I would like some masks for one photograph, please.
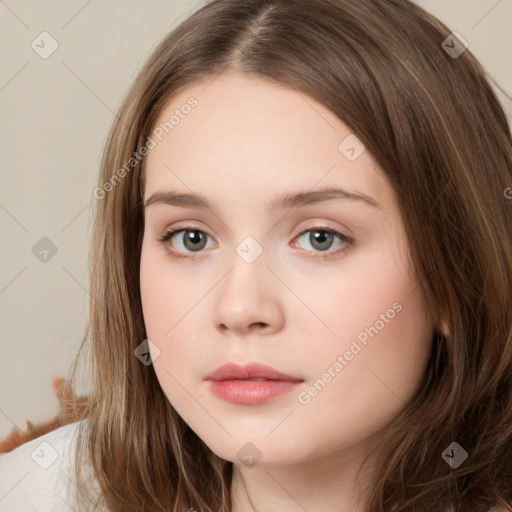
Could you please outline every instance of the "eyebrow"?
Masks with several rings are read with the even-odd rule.
[[[315,191],[302,191],[294,193],[286,193],[277,197],[269,203],[269,208],[274,211],[303,207],[313,204],[336,200],[345,199],[359,201],[378,209],[382,209],[381,205],[372,198],[362,193],[350,191],[338,188],[327,188]],[[186,208],[211,209],[209,204],[206,198],[198,194],[181,193],[177,191],[169,190],[155,192],[145,201],[144,208],[157,203]]]

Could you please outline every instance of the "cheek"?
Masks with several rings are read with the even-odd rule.
[[[176,276],[170,265],[166,263],[159,252],[165,252],[152,247],[146,247],[144,241],[141,255],[140,278],[141,301],[147,337],[158,347],[159,353],[157,358],[152,351],[153,365],[159,378],[164,377],[163,370],[165,366],[170,372],[174,371],[169,366],[169,340],[172,340],[175,334],[176,327],[179,327],[177,313],[181,309],[179,305],[183,303],[183,296],[178,292],[181,288],[178,276]],[[175,343],[172,349],[172,361],[179,361],[181,357],[179,350],[183,344]]]
[[[296,314],[297,330],[313,343],[304,344],[301,357],[308,372],[308,387],[298,401],[305,415],[301,417],[309,426],[325,433],[325,447],[351,439],[355,442],[380,429],[396,415],[414,395],[422,379],[430,353],[433,333],[419,289],[412,285],[404,268],[395,265],[391,259],[387,264],[380,258],[380,266],[367,265],[358,272],[353,272],[331,283],[330,293],[318,297],[317,303],[319,314],[337,334],[326,333],[319,321],[305,321],[303,316]],[[308,297],[312,304],[316,296],[310,294]]]
[[[309,286],[308,302],[328,326],[329,330],[317,322],[318,339],[315,347],[323,346],[323,350],[315,350],[309,354],[310,381],[317,390],[312,390],[314,396],[306,407],[314,417],[322,417],[322,411],[329,411],[337,418],[333,425],[363,421],[376,428],[392,418],[414,395],[423,376],[430,355],[433,330],[420,290],[410,279],[405,256],[389,243],[389,247],[358,252],[357,258],[346,260],[346,266],[338,277],[323,280],[319,293]],[[303,333],[308,331],[307,322],[297,314]],[[332,404],[339,404],[339,408],[332,408]]]
[[[198,282],[194,281],[186,270],[179,265],[171,264],[166,251],[151,247],[145,248],[143,243],[141,257],[140,278],[141,300],[147,337],[158,347],[159,352],[158,357],[153,357],[155,370],[161,385],[169,398],[179,392],[177,381],[184,384],[190,382],[190,368],[200,366],[199,370],[204,371],[200,364],[207,356],[204,344],[197,329],[197,317],[204,318],[201,299],[211,286],[198,278]]]
[[[168,288],[165,282],[165,275],[162,271],[162,266],[154,255],[154,251],[146,250],[143,245],[141,256],[140,277],[141,300],[146,330],[148,338],[160,345],[157,340],[170,328],[169,321],[165,312],[173,310],[171,296]]]
[[[152,247],[144,241],[142,246],[140,270],[140,280],[141,300],[146,329],[149,338],[154,337],[156,341],[163,341],[169,339],[177,322],[199,301],[201,290],[197,290],[196,283],[192,284],[185,271],[181,270],[179,265],[172,264],[166,251],[159,247]]]
[[[406,286],[401,290],[397,289],[365,302],[364,314],[356,309],[357,321],[346,315],[351,335],[342,335],[339,342],[335,343],[321,354],[316,351],[311,354],[309,365],[313,371],[305,394],[301,395],[298,416],[307,426],[309,431],[322,433],[321,442],[317,449],[327,454],[335,447],[340,448],[359,442],[377,432],[397,416],[415,394],[421,382],[430,353],[432,333],[425,320],[420,297],[415,294],[409,294]],[[388,323],[378,317],[394,303],[397,307],[389,312]],[[343,333],[341,322],[338,329]]]
[[[289,274],[287,280],[293,283],[293,288],[297,295],[304,299],[309,311],[305,310],[303,302],[295,301],[294,310],[289,312],[299,332],[308,332],[317,338],[330,356],[335,349],[340,353],[350,349],[352,340],[357,340],[362,347],[369,346],[371,341],[386,338],[398,342],[405,328],[413,338],[415,330],[421,331],[425,322],[424,313],[424,306],[420,301],[407,272],[406,260],[391,237],[388,241],[381,239],[349,255],[337,266],[326,267],[322,269],[318,267],[305,279]]]

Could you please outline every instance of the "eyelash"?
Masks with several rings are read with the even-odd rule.
[[[355,241],[351,238],[336,230],[322,226],[316,226],[300,232],[295,238],[299,238],[306,233],[310,232],[319,231],[335,235],[340,241],[344,242],[345,247],[329,253],[326,255],[320,252],[313,252],[311,258],[315,260],[327,260],[332,258],[341,253],[343,253],[353,245]],[[157,241],[163,245],[168,246],[168,243],[174,235],[180,232],[191,232],[195,231],[211,236],[203,230],[190,226],[185,226],[172,230],[168,231],[161,236],[157,238]],[[183,260],[193,258],[196,256],[187,256],[169,247],[168,248],[173,257]]]

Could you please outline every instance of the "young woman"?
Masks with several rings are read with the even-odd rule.
[[[90,342],[94,386],[86,416],[47,441],[77,451],[64,472],[76,502],[68,510],[158,511],[479,512],[512,510],[512,193],[512,141],[506,118],[480,63],[446,26],[414,4],[404,0],[212,0],[174,30],[154,51],[124,100],[108,140],[97,189],[97,213],[92,250],[90,324],[83,346]]]

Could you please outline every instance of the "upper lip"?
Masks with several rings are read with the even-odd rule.
[[[206,376],[205,380],[219,381],[228,380],[243,380],[260,379],[286,381],[295,381],[302,382],[302,379],[297,378],[283,373],[269,366],[258,363],[252,363],[245,365],[240,365],[233,363],[227,363],[219,367],[213,372]]]

